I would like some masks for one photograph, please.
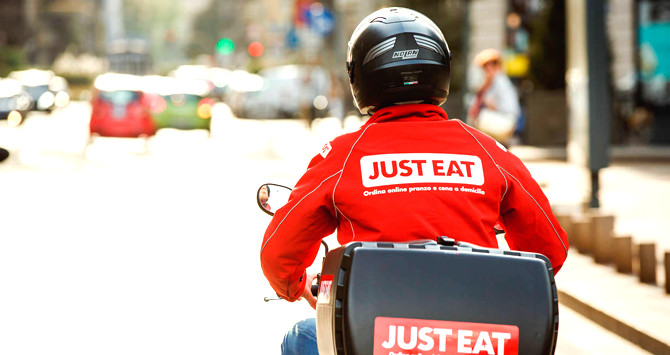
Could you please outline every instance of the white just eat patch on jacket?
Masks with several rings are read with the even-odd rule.
[[[366,188],[380,186],[398,184],[433,183],[453,183],[480,186],[484,184],[484,177],[482,163],[479,157],[471,155],[425,153],[403,153],[401,154],[386,154],[365,156],[360,159],[362,183]]]

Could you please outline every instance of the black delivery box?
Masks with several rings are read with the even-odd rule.
[[[325,257],[317,303],[317,336],[320,354],[356,355],[427,354],[441,355],[465,353],[474,354],[506,354],[535,355],[554,354],[558,329],[558,298],[551,265],[548,259],[541,254],[474,247],[439,245],[435,242],[411,244],[406,243],[354,242],[333,250]]]

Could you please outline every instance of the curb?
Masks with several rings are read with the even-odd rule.
[[[670,355],[670,345],[632,326],[578,298],[566,292],[558,289],[558,302],[569,308],[595,323],[626,340],[653,354],[660,355]]]
[[[598,309],[563,291],[558,290],[558,294],[560,303],[589,319],[599,325],[649,352],[659,355],[670,355],[670,345],[663,342],[641,331]]]

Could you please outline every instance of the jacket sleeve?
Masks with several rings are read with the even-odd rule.
[[[272,287],[279,296],[290,301],[294,301],[300,298],[305,284],[305,271],[314,261],[318,252],[322,239],[335,231],[337,224],[332,199],[332,191],[339,175],[338,171],[330,168],[331,164],[318,154],[310,163],[309,168],[299,181],[290,195],[288,203],[277,211],[266,231],[261,249],[261,266],[264,274]]]
[[[543,191],[522,162],[515,156],[508,152],[500,154],[500,169],[507,182],[507,188],[502,200],[500,214],[502,222],[505,227],[506,238],[513,249],[543,254],[550,259],[555,274],[559,271],[567,257],[569,245],[567,235],[558,222],[552,211],[550,204]]]

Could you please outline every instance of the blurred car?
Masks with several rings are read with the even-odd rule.
[[[55,75],[52,71],[35,69],[28,69],[30,70],[14,71],[9,74],[9,77],[19,81],[31,98],[31,110],[44,111],[49,112],[58,107],[62,107],[68,104],[70,100],[69,87],[65,79]]]
[[[209,88],[208,96],[218,101],[223,101],[229,90],[229,80],[233,71],[220,67],[204,65],[181,65],[167,75],[179,79],[192,79],[201,80],[207,83]]]
[[[217,67],[213,67],[209,69],[210,80],[213,85],[212,93],[212,97],[213,97],[220,101],[223,101],[229,90],[229,82],[232,72],[233,71],[223,68]]]
[[[228,89],[225,94],[224,101],[230,108],[234,115],[238,117],[249,117],[245,111],[245,105],[248,96],[252,95],[262,89],[264,85],[263,79],[260,75],[249,73],[243,70],[235,70],[230,75],[228,82]]]
[[[6,160],[10,155],[9,151],[7,149],[0,147],[0,162],[2,162]]]
[[[148,106],[157,129],[164,128],[191,129],[210,129],[212,112],[215,101],[207,95],[210,93],[209,84],[205,81],[193,79],[179,79],[170,77],[154,76],[146,76],[144,88],[145,93],[144,104]]]
[[[126,74],[105,73],[97,77],[94,83],[94,88],[91,103],[92,108],[89,128],[91,133],[111,137],[130,137],[151,136],[156,133],[156,128],[148,108],[145,104],[144,94],[142,90],[142,77]]]
[[[23,122],[31,106],[31,98],[18,81],[13,79],[6,78],[4,79],[0,79],[0,119],[7,120],[10,126],[17,126]]]
[[[265,69],[259,72],[262,79],[262,85],[254,89],[239,91],[231,96],[233,113],[239,117],[268,119],[273,118],[305,118],[311,121],[315,118],[326,117],[329,113],[330,94],[332,90],[331,75],[324,67],[307,65],[284,65]]]
[[[66,79],[60,76],[54,76],[49,84],[49,88],[52,93],[54,93],[54,104],[56,108],[62,108],[66,106],[70,103],[71,99],[71,94],[69,85]]]

